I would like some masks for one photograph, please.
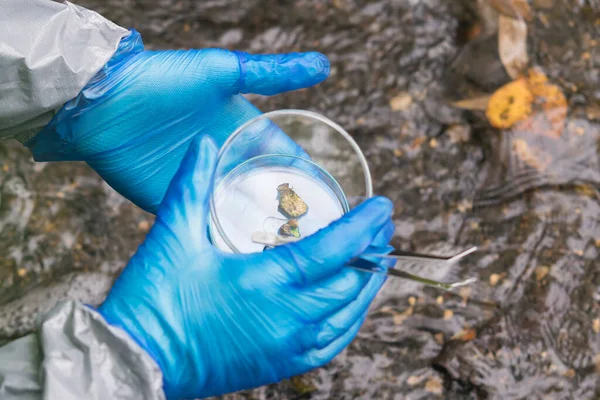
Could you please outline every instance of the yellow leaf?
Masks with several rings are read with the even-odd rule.
[[[540,71],[532,69],[527,76],[519,78],[501,87],[491,97],[486,111],[486,115],[491,125],[497,128],[506,129],[513,127],[516,129],[554,138],[560,137],[563,132],[568,109],[567,101],[562,91],[558,86],[548,82],[548,78]]]
[[[495,92],[491,97],[486,110],[486,115],[491,125],[497,128],[506,129],[511,127],[517,122],[526,118],[531,112],[533,99],[533,95],[530,90],[526,81],[523,77],[518,79],[503,86]]]

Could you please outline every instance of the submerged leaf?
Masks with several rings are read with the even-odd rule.
[[[471,328],[467,328],[452,336],[451,340],[460,340],[466,342],[476,339],[477,335],[475,330]]]
[[[390,100],[389,105],[390,103],[390,108],[394,111],[403,111],[408,109],[411,105],[413,101],[412,96],[406,92],[402,92]]]
[[[530,117],[520,122],[516,127],[517,129],[554,138],[559,138],[562,134],[565,125],[568,109],[567,100],[559,86],[549,83],[546,75],[537,70],[530,70],[527,78],[527,82],[534,99],[533,104],[533,112]]]
[[[499,21],[498,42],[499,56],[509,76],[514,79],[518,78],[526,68],[529,62],[527,50],[527,25],[525,21],[516,19],[502,15],[499,15]]]
[[[550,163],[551,159],[549,155],[535,148],[530,148],[529,144],[524,139],[516,138],[512,140],[512,150],[516,157],[528,166],[537,170],[542,171],[546,169]]]
[[[524,19],[528,21],[532,21],[532,12],[527,0],[489,0],[489,4],[497,11],[501,14],[518,20],[520,19]]]
[[[484,111],[487,109],[488,105],[491,95],[486,95],[482,96],[469,99],[462,100],[451,103],[452,106],[458,108],[475,111]]]
[[[523,77],[519,79],[507,84],[496,91],[491,97],[486,111],[486,115],[491,125],[497,128],[506,129],[511,127],[517,122],[524,119],[530,114],[533,100],[533,95],[530,90],[526,81]]]
[[[492,95],[487,108],[486,115],[491,125],[497,128],[506,129],[513,127],[517,129],[539,135],[543,135],[555,138],[560,137],[563,131],[568,109],[567,101],[560,87],[548,82],[548,78],[541,72],[536,70],[530,70],[527,76],[520,78],[503,86]]]

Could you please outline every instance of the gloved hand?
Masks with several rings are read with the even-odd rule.
[[[199,135],[210,135],[219,147],[238,126],[261,113],[239,93],[251,93],[269,95],[311,86],[324,80],[329,72],[329,61],[320,53],[296,53],[276,55],[254,55],[215,49],[179,51],[144,51],[140,35],[132,29],[131,34],[122,40],[116,53],[107,64],[88,84],[76,98],[68,102],[49,124],[26,144],[31,150],[35,161],[84,160],[116,190],[147,211],[155,213],[177,168],[192,138]],[[296,145],[283,133],[269,139],[268,146],[280,149],[288,147],[294,153]]]
[[[156,222],[98,310],[109,324],[122,328],[154,358],[163,372],[165,392],[170,399],[205,397],[254,387],[297,375],[326,363],[350,343],[361,326],[370,303],[386,279],[383,275],[371,274],[345,267],[346,263],[363,252],[369,245],[386,247],[395,227],[390,218],[393,205],[385,198],[370,199],[328,227],[298,242],[253,254],[225,254],[212,247],[207,236],[208,198],[217,147],[206,138],[193,141],[157,213]]]

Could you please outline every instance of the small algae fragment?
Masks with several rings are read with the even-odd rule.
[[[298,221],[294,219],[291,219],[286,223],[282,225],[279,229],[278,234],[284,236],[292,236],[298,238],[300,238],[300,234]]]
[[[294,390],[297,394],[304,395],[309,394],[317,390],[317,387],[313,383],[308,376],[305,375],[301,376],[295,376],[290,378],[291,383]]]
[[[279,203],[278,208],[280,212],[290,219],[294,219],[302,216],[308,211],[308,207],[304,201],[291,189],[288,183],[283,183],[277,187],[278,197]]]

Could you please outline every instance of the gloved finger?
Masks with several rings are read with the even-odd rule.
[[[388,223],[392,210],[392,204],[387,198],[377,197],[368,200],[325,228],[300,241],[286,245],[276,247],[268,252],[264,252],[264,256],[269,258],[286,270],[290,283],[298,285],[310,283],[334,274],[344,267],[346,262],[359,255],[370,245],[383,226]]]
[[[370,246],[387,246],[392,238],[395,231],[395,224],[392,219],[388,221],[385,226],[381,229],[373,240]]]
[[[321,349],[315,348],[308,351],[295,359],[295,363],[297,363],[298,373],[302,373],[324,365],[328,363],[351,343],[358,333],[366,317],[367,313],[365,312],[348,330],[334,340],[327,346]]]
[[[290,292],[287,296],[275,299],[280,307],[287,309],[295,319],[303,324],[310,325],[316,324],[347,306],[358,298],[362,291],[370,280],[371,273],[346,268],[328,279],[318,281],[312,285],[300,288]]]
[[[234,52],[239,60],[240,74],[239,93],[251,93],[263,95],[271,95],[313,86],[326,79],[330,71],[330,65],[327,57],[320,53],[314,52],[278,54],[252,54],[241,52]]]
[[[208,242],[206,230],[208,214],[208,202],[213,180],[213,175],[216,164],[217,149],[213,142],[208,136],[193,138],[183,159],[168,188],[157,214],[157,223],[166,225],[177,237],[179,242],[183,247],[187,244],[198,246]]]
[[[380,254],[384,255],[389,253],[395,249],[391,246],[389,244],[395,230],[395,225],[393,220],[389,220],[388,224],[381,229],[371,244],[365,251],[372,254]],[[368,257],[364,258],[375,263],[384,268],[392,268],[396,265],[396,260],[388,258]]]
[[[309,326],[300,333],[299,343],[303,346],[303,351],[309,351],[313,349],[322,349],[328,346],[339,337],[346,332],[367,312],[370,305],[385,281],[386,277],[380,274],[371,274],[364,272],[360,272],[368,277],[366,281],[367,283],[360,291],[357,297],[350,301],[346,306],[327,318]],[[358,271],[350,271],[356,273]]]
[[[189,61],[185,66],[186,73],[190,76],[194,77],[199,84],[204,84],[207,78],[227,94],[250,93],[262,95],[273,95],[312,86],[321,82],[329,76],[330,66],[328,59],[322,54],[315,52],[276,54],[251,54],[243,52],[218,49],[206,49],[202,50],[190,50],[185,56]],[[201,70],[202,74],[196,72]]]

